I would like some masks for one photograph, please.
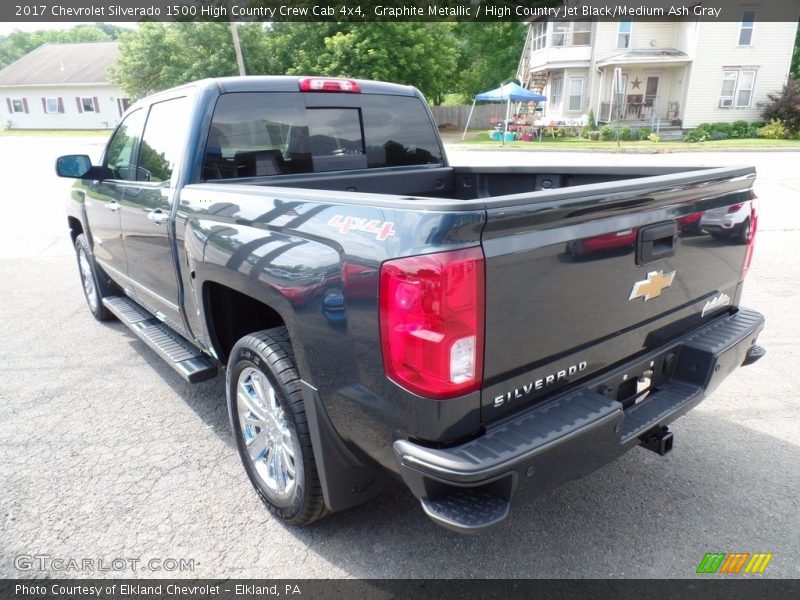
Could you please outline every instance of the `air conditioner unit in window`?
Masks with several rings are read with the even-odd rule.
[[[721,98],[719,102],[719,107],[722,108],[731,108],[733,105],[733,99],[731,98]]]

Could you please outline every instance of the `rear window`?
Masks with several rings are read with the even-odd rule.
[[[361,107],[305,107],[297,93],[252,93],[228,93],[220,97],[215,108],[205,154],[203,178],[207,180],[428,164],[442,164],[442,156],[433,126],[420,100],[416,97],[361,95]]]

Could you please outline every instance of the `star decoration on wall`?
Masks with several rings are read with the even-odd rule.
[[[631,82],[632,88],[633,89],[639,89],[642,82],[637,78]]]

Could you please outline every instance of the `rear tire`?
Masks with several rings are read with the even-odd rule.
[[[110,295],[111,285],[105,273],[96,265],[85,234],[80,234],[76,237],[75,244],[76,256],[84,295],[91,314],[99,321],[110,321],[114,316],[102,303],[102,299]]]
[[[270,512],[284,522],[296,525],[305,525],[315,522],[327,514],[313,452],[301,389],[288,332],[284,326],[244,336],[236,343],[229,357],[226,379],[228,410],[237,449],[249,479]]]

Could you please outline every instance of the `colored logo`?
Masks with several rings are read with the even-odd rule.
[[[637,298],[642,298],[645,302],[653,298],[660,296],[662,291],[671,285],[675,276],[676,272],[674,271],[664,274],[663,270],[648,272],[646,279],[636,282],[633,286],[629,296],[629,300],[633,300]]]
[[[748,553],[744,552],[732,553],[720,553],[706,553],[697,568],[695,573],[704,574],[759,574],[764,572],[773,557],[773,553]]]

